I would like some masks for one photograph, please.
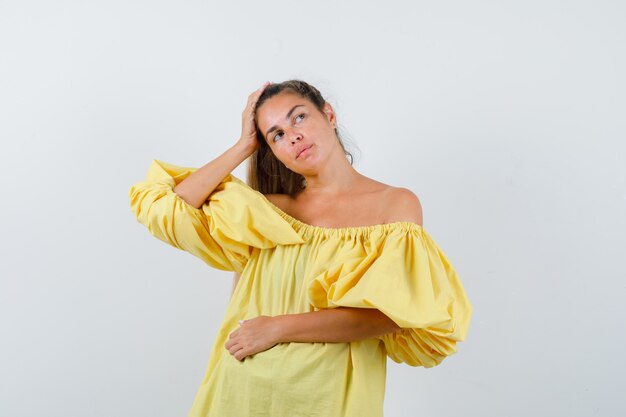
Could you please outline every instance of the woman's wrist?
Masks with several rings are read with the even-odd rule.
[[[293,323],[289,319],[289,314],[285,315],[272,316],[272,320],[274,325],[273,338],[276,343],[283,343],[290,342],[288,337],[290,330],[289,326]]]
[[[253,154],[256,149],[252,146],[245,142],[240,139],[240,140],[233,145],[230,149],[234,152],[240,155],[242,161],[246,159]]]

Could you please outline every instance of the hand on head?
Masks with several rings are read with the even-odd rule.
[[[257,139],[257,131],[255,121],[255,113],[254,109],[259,98],[267,86],[272,83],[269,81],[265,81],[262,86],[250,94],[248,98],[247,104],[242,113],[242,129],[241,136],[237,143],[242,145],[252,153],[260,146]]]

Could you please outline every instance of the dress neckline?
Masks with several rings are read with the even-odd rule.
[[[368,225],[354,226],[332,227],[328,227],[308,224],[290,215],[274,204],[263,193],[253,189],[262,196],[266,203],[280,215],[298,229],[307,231],[329,233],[346,233],[371,232],[377,230],[384,230],[400,228],[411,229],[411,228],[422,229],[422,226],[412,221],[398,221],[387,223]]]

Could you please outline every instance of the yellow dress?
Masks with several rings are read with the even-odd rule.
[[[330,228],[306,224],[287,214],[231,173],[225,177],[200,209],[189,205],[173,191],[173,187],[196,169],[153,160],[145,179],[132,185],[129,192],[132,213],[156,238],[198,257],[211,267],[241,273],[214,343],[206,372],[188,417],[285,417],[308,416],[341,417],[382,417],[385,390],[387,356],[396,362],[414,366],[433,367],[457,350],[456,343],[465,340],[472,312],[472,307],[455,270],[445,255],[421,225],[405,221],[370,226]],[[282,343],[239,361],[223,347],[230,334],[239,327],[238,321],[264,315],[270,316],[309,312],[338,306],[379,309],[401,327],[400,331],[375,338],[347,343]]]

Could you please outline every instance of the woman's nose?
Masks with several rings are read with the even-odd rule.
[[[300,133],[298,132],[293,131],[289,133],[289,136],[292,143],[294,143],[297,141],[301,140],[302,137]]]

